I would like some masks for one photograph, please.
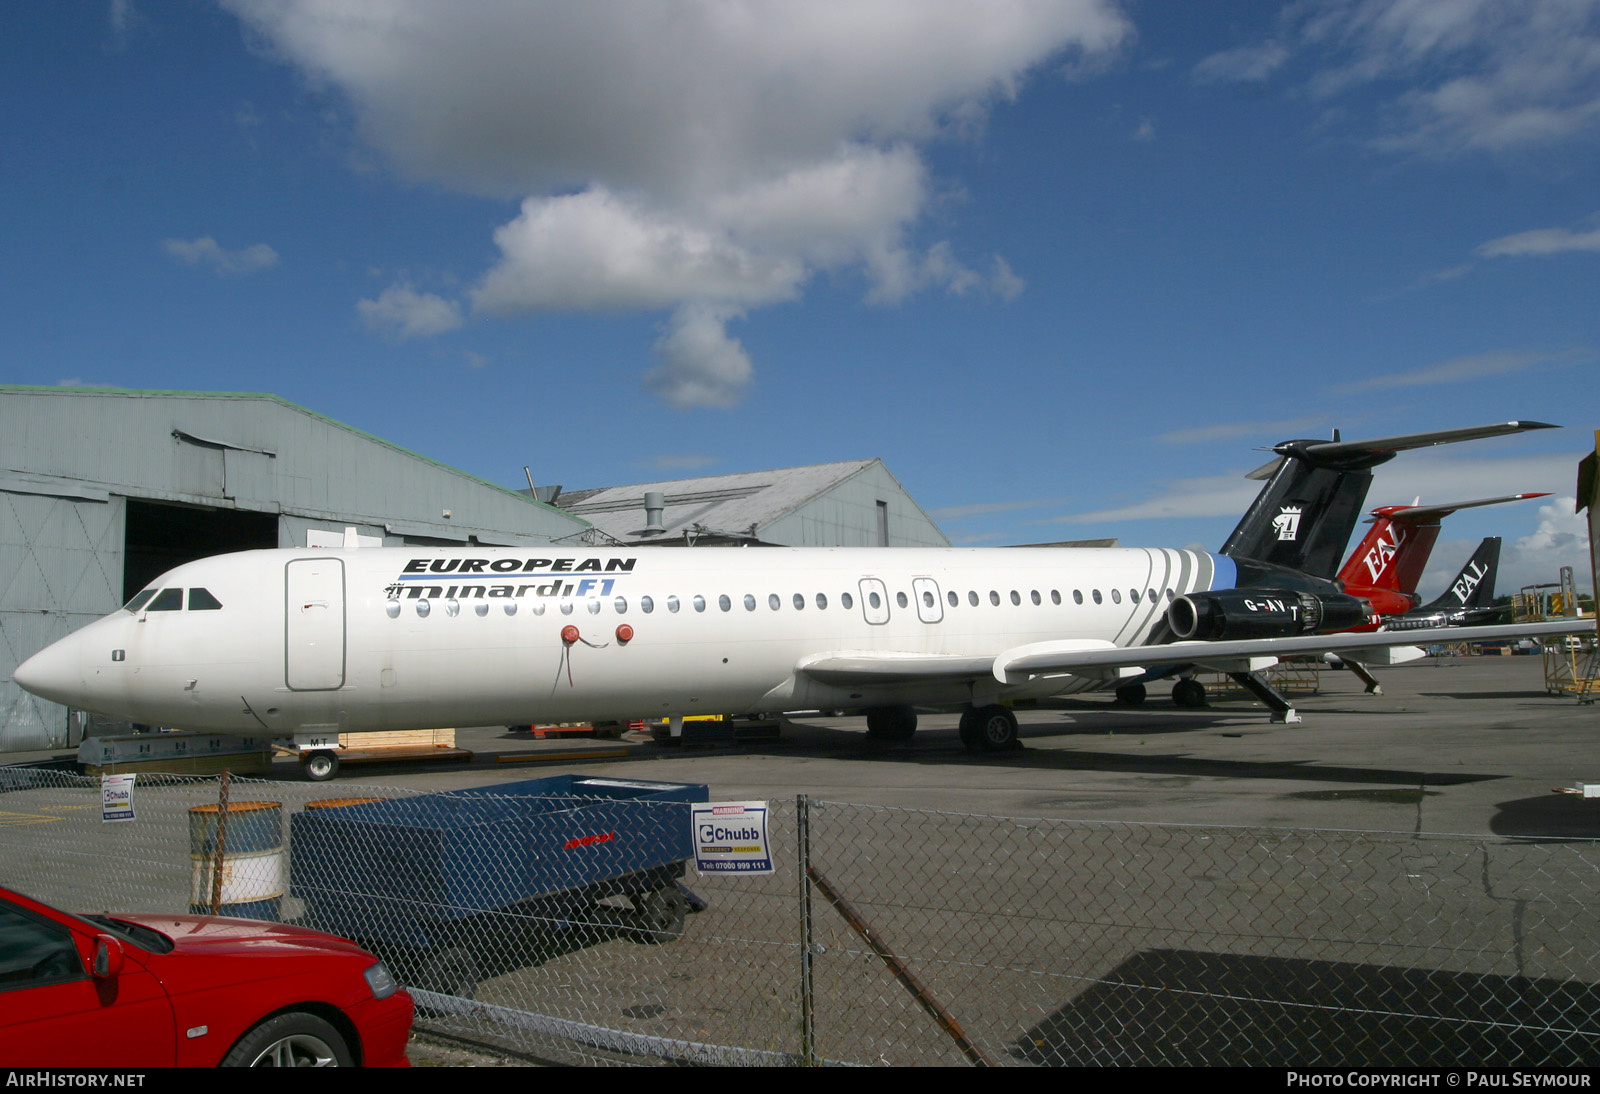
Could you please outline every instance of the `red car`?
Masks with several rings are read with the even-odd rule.
[[[0,1066],[408,1066],[405,1050],[413,1017],[413,1001],[375,956],[336,936],[283,924],[194,915],[121,914],[79,917],[0,888]]]

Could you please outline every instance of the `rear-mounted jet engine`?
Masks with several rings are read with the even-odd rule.
[[[1195,593],[1176,598],[1168,610],[1168,624],[1177,639],[1210,641],[1282,637],[1342,630],[1361,625],[1369,621],[1370,607],[1365,600],[1342,594],[1317,594],[1301,591],[1254,589]]]

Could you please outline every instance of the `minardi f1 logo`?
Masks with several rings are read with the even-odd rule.
[[[1272,521],[1272,527],[1276,533],[1278,541],[1293,541],[1297,539],[1302,510],[1300,506],[1286,506],[1281,509],[1279,515]]]
[[[519,598],[530,595],[537,597],[582,597],[611,595],[618,577],[583,577],[587,574],[627,575],[633,571],[636,558],[504,558],[491,559],[419,558],[408,561],[394,582],[384,588],[388,599],[413,598]],[[454,579],[463,584],[443,584]]]
[[[1475,562],[1469,562],[1467,567],[1452,586],[1451,591],[1461,604],[1465,605],[1487,572],[1487,567]]]
[[[1399,545],[1405,541],[1405,534],[1395,526],[1391,526],[1392,540],[1386,541],[1379,535],[1375,545],[1366,555],[1364,561],[1369,572],[1371,583],[1376,584],[1397,552]]]

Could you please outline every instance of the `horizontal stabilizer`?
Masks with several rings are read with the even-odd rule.
[[[1298,451],[1315,461],[1335,461],[1353,457],[1382,454],[1540,429],[1560,428],[1552,424],[1532,421],[1512,421],[1501,423],[1380,438],[1359,441],[1287,442],[1296,445]]]
[[[1250,474],[1251,478],[1268,480],[1219,552],[1235,559],[1250,559],[1330,579],[1337,573],[1350,535],[1361,516],[1373,469],[1395,458],[1400,451],[1539,429],[1557,428],[1545,422],[1513,421],[1478,426],[1353,441],[1342,440],[1336,432],[1334,440],[1297,439],[1281,442],[1270,449],[1277,458]]]
[[[1373,510],[1372,521],[1384,517],[1399,521],[1414,522],[1447,516],[1459,510],[1547,496],[1551,492],[1530,492],[1464,502],[1435,505],[1386,506]]]
[[[1270,479],[1291,455],[1313,466],[1370,466],[1387,461],[1400,451],[1541,429],[1560,428],[1554,424],[1530,421],[1511,421],[1502,423],[1355,441],[1288,441],[1272,447],[1279,457],[1247,473],[1246,479],[1261,481]],[[1492,500],[1469,504],[1493,504]]]

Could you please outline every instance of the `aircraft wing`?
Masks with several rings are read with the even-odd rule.
[[[1019,684],[1033,677],[1071,674],[1115,676],[1118,669],[1146,669],[1174,665],[1212,666],[1221,671],[1248,671],[1269,667],[1278,657],[1332,653],[1346,660],[1382,659],[1381,652],[1392,648],[1495,639],[1546,638],[1595,630],[1595,620],[1574,618],[1540,623],[1313,635],[1228,641],[1193,641],[1119,648],[1107,642],[1076,640],[1048,641],[1015,647],[996,656],[935,655],[863,651],[830,653],[808,658],[796,669],[824,683],[839,685],[866,685],[938,680],[977,679],[990,674],[1002,684]]]
[[[823,683],[840,686],[871,685],[974,679],[986,676],[993,672],[994,656],[923,655],[873,652],[832,653],[809,657],[797,666],[798,671]],[[1113,648],[1111,643],[1101,643],[1104,647]]]

